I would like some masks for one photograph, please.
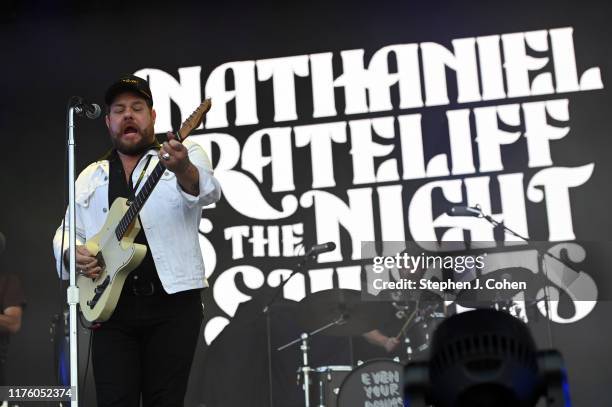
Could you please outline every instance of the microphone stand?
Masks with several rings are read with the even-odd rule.
[[[311,258],[314,260],[317,255],[312,255],[310,250],[309,252],[305,254],[301,260],[297,263],[296,267],[287,278],[282,281],[274,290],[271,298],[266,304],[262,310],[262,313],[269,315],[270,307],[275,301],[279,296],[281,292],[284,287],[293,276],[301,272],[301,271]]]
[[[532,243],[532,240],[524,236],[523,236],[509,228],[502,222],[498,222],[489,215],[482,212],[480,205],[475,205],[474,209],[480,213],[476,217],[485,219],[496,228],[500,228],[509,233],[528,243]],[[538,249],[537,251],[538,255],[538,261],[544,276],[548,281],[547,269],[545,263],[544,256],[547,256],[558,261],[574,271],[576,271],[559,257],[549,252]],[[548,320],[548,325],[547,323],[548,331],[549,341],[551,348],[553,345],[553,340],[551,328],[551,322],[549,304],[549,297],[547,285],[544,285],[544,296],[543,298],[545,306],[546,316]]]
[[[271,306],[279,296],[285,286],[292,277],[302,271],[310,259],[314,260],[319,253],[313,252],[312,247],[296,265],[296,267],[287,278],[282,281],[275,289],[270,299],[263,308],[261,312],[265,315],[266,321],[267,344],[268,350],[269,399],[271,407],[273,407],[273,393],[272,379],[271,342],[271,325],[270,316]],[[307,336],[301,350],[308,352],[307,351],[308,347],[307,342]]]
[[[78,407],[79,384],[78,367],[78,344],[77,305],[79,302],[79,289],[76,283],[76,221],[75,190],[75,153],[74,120],[75,106],[70,106],[68,112],[68,171],[69,205],[69,286],[67,290],[67,300],[69,307],[69,333],[70,355],[70,385],[73,392],[70,403],[71,407]]]

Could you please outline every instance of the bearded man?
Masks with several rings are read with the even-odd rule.
[[[79,274],[95,280],[105,267],[85,247],[84,242],[100,231],[106,219],[111,204],[119,197],[130,199],[136,195],[159,161],[167,168],[138,216],[142,227],[134,242],[147,245],[147,252],[141,264],[128,275],[116,307],[111,317],[92,332],[92,356],[98,407],[117,406],[132,407],[145,406],[182,406],[202,319],[200,292],[207,285],[198,236],[202,207],[218,201],[221,193],[220,185],[213,175],[209,158],[200,146],[188,139],[182,144],[169,132],[167,141],[160,145],[155,138],[154,127],[156,115],[148,82],[133,75],[126,75],[111,85],[104,96],[107,109],[105,120],[113,147],[104,159],[91,164],[82,171],[76,182],[76,226],[77,234],[76,267]],[[63,260],[63,270],[67,270],[68,215],[54,236],[54,248],[58,270]],[[63,233],[65,245],[61,247]],[[62,277],[69,278],[65,271]]]

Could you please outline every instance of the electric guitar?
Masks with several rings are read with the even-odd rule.
[[[133,242],[141,229],[138,214],[166,169],[160,161],[152,171],[147,180],[132,202],[124,198],[117,198],[111,206],[106,220],[100,231],[85,243],[87,249],[98,261],[102,268],[100,275],[94,279],[81,275],[77,275],[77,285],[79,289],[79,302],[81,310],[88,321],[102,322],[110,318],[116,306],[125,281],[130,272],[140,265],[146,254],[147,246]],[[196,128],[200,125],[211,106],[211,99],[205,99],[193,113],[188,117],[175,134],[177,140],[181,142]]]

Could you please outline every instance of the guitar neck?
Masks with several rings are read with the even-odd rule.
[[[161,162],[158,162],[140,191],[131,203],[129,208],[119,223],[115,230],[118,241],[124,237],[153,190],[159,181],[166,168]],[[179,130],[174,134],[176,140],[182,143],[187,136],[196,128],[201,124],[205,115],[211,107],[211,100],[207,97],[184,122]]]
[[[127,232],[130,226],[139,213],[145,203],[166,169],[160,161],[152,171],[144,185],[131,203],[129,208],[119,223],[115,230],[115,234],[120,241]]]

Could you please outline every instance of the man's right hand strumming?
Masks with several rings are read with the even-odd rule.
[[[102,271],[102,267],[98,263],[97,258],[90,253],[87,249],[85,245],[76,245],[76,273],[91,278],[97,278]],[[64,256],[65,264],[69,265],[68,256],[68,251],[66,251]]]

